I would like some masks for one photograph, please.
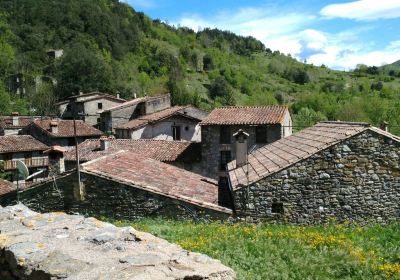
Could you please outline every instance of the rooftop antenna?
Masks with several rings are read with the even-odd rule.
[[[43,169],[36,172],[30,175],[29,176],[29,171],[26,165],[23,161],[17,159],[16,164],[18,172],[17,179],[17,200],[18,204],[20,202],[19,191],[19,180],[21,179],[25,181],[35,177],[38,175],[42,174],[45,170]]]

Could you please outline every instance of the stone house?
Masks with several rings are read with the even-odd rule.
[[[8,136],[0,136],[0,161],[3,161],[4,171],[12,173],[12,181],[17,181],[17,165],[16,161],[19,160],[25,163],[29,170],[30,174],[34,173],[40,170],[46,170],[42,174],[31,181],[39,181],[48,176],[48,171],[49,165],[48,156],[42,153],[49,148],[49,147],[39,141],[28,135],[12,135]]]
[[[200,121],[208,114],[203,111],[192,106],[175,106],[170,108],[140,117],[120,126],[116,127],[116,137],[122,139],[149,139],[185,141],[200,142],[201,140],[201,130],[199,125]]]
[[[59,146],[67,148],[71,148],[75,145],[74,128],[73,120],[47,119],[39,119],[34,121],[23,130],[22,133],[30,135],[49,146]],[[100,137],[103,133],[99,130],[95,128],[81,120],[76,120],[76,133],[78,144],[88,139],[95,139]]]
[[[92,126],[97,126],[101,122],[100,117],[100,113],[105,110],[120,104],[121,104],[127,101],[118,96],[114,96],[109,94],[96,92],[82,94],[81,92],[79,95],[72,96],[66,100],[58,103],[56,105],[59,109],[59,114],[60,118],[68,120],[72,120],[75,113],[76,119],[82,120]]]
[[[78,145],[80,163],[82,163],[90,161],[106,155],[110,155],[122,150],[139,153],[143,156],[151,158],[162,162],[167,163],[186,170],[201,174],[201,144],[194,142],[170,141],[162,140],[142,139],[138,140],[126,139],[117,139],[102,137],[103,138],[86,140]],[[64,153],[64,158],[67,171],[76,167],[76,150],[74,148]]]
[[[214,109],[200,124],[202,133],[202,149],[203,175],[218,180],[220,185],[221,203],[232,206],[226,172],[226,166],[235,156],[235,143],[233,134],[241,129],[249,135],[247,141],[247,149],[251,150],[288,136],[292,134],[292,122],[290,113],[286,106],[267,106],[263,107],[223,107]]]
[[[298,224],[318,224],[335,220],[339,221],[376,222],[400,220],[400,138],[387,132],[364,123],[332,122],[322,122],[310,128],[305,129],[286,138],[260,148],[249,153],[248,159],[243,161],[240,155],[228,165],[229,182],[234,200],[234,210],[237,216],[253,221],[266,220],[275,220]]]
[[[155,96],[149,96],[137,98],[123,103],[102,111],[100,115],[100,125],[99,127],[102,131],[115,133],[115,128],[119,126],[127,123],[132,120],[145,115],[160,111],[171,107],[170,94]]]
[[[81,170],[82,185],[79,189],[76,171],[56,178],[56,188],[53,181],[42,183],[21,192],[19,196],[22,203],[34,210],[43,212],[56,211],[61,211],[128,220],[150,217],[189,218],[219,220],[227,219],[232,214],[231,210],[218,205],[218,187],[215,181],[162,162],[127,151],[121,151],[114,154],[105,156],[83,164]],[[15,203],[15,191],[0,196],[0,204],[4,206]]]
[[[14,135],[18,135],[20,131],[26,127],[36,119],[45,118],[47,117],[33,116],[20,116],[18,112],[14,112],[9,116],[0,116],[0,136]]]

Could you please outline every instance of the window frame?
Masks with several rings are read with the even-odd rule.
[[[182,137],[181,130],[181,126],[174,125],[173,127],[172,125],[172,136],[174,141],[181,141]]]
[[[219,164],[219,171],[225,171],[228,163],[231,161],[232,161],[232,155],[231,151],[220,151]]]

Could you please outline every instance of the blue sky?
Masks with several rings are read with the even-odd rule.
[[[190,27],[196,31],[200,28],[215,27],[242,35],[250,35],[260,40],[268,47],[293,56],[300,60],[307,59],[308,63],[319,65],[324,64],[336,69],[349,70],[361,63],[369,65],[381,65],[400,60],[400,0],[296,0],[246,0],[141,0],[125,0],[138,11],[142,11],[154,19],[158,18],[171,24]]]

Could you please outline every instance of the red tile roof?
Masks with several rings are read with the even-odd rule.
[[[201,157],[201,143],[173,141],[146,139],[135,140],[129,139],[109,139],[109,147],[105,151],[100,149],[100,139],[91,139],[83,142],[78,146],[80,160],[83,162],[95,159],[105,155],[109,155],[121,150],[137,152],[146,157],[165,162],[171,162],[175,161],[186,162],[190,162],[199,161]],[[68,151],[64,155],[66,161],[76,161],[75,153],[75,149],[73,149]]]
[[[146,115],[142,116],[127,123],[116,128],[117,129],[125,129],[134,130],[139,128],[145,125],[160,121],[174,115],[178,115],[189,118],[194,120],[201,121],[195,117],[185,114],[185,109],[190,107],[192,106],[175,106],[161,111]]]
[[[18,116],[19,120],[18,119],[19,124],[16,126],[13,125],[12,118],[11,116],[0,116],[0,127],[5,129],[16,128],[23,128],[27,126],[31,123],[32,123],[34,119],[44,118],[45,117],[35,116]]]
[[[281,124],[284,120],[285,115],[288,111],[288,106],[261,106],[259,107],[222,107],[214,109],[199,125],[252,125],[275,124]]]
[[[48,149],[49,147],[29,135],[11,135],[9,136],[0,136],[0,153],[24,152],[33,151],[44,151]]]
[[[302,160],[306,159],[314,154],[366,130],[370,130],[400,142],[400,138],[389,133],[364,123],[336,122],[321,122],[314,126],[303,130],[258,149],[249,154],[248,159],[248,174],[246,177],[246,170],[247,166],[236,168],[236,162],[233,161],[228,164],[228,172],[234,190],[245,185],[250,184],[280,171]]]
[[[115,154],[106,156],[86,163],[82,165],[82,172],[96,175],[111,180],[115,181],[161,195],[180,200],[196,205],[221,211],[231,214],[231,210],[217,205],[218,199],[218,186],[216,181],[206,178],[196,174],[156,160],[144,157],[132,152],[122,151]]]
[[[46,133],[51,137],[74,137],[74,129],[73,120],[59,120],[45,119],[43,120],[35,120],[32,124]],[[103,133],[99,130],[80,120],[76,120],[76,131],[78,137],[87,136],[101,136]],[[51,133],[50,123],[57,122],[58,126],[58,134]]]
[[[16,186],[14,186],[14,184],[8,181],[4,180],[0,178],[0,196],[6,194],[15,190],[16,190]]]

